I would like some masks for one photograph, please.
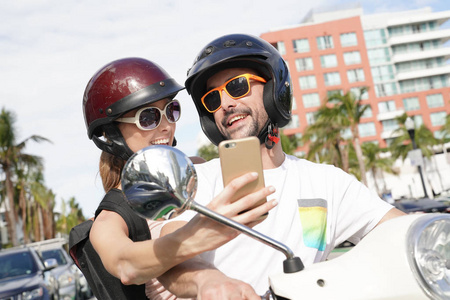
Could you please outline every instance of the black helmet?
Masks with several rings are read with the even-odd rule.
[[[173,98],[180,91],[184,88],[172,79],[166,71],[154,62],[140,58],[124,58],[109,63],[96,72],[87,84],[83,98],[83,111],[89,138],[93,140],[96,145],[100,149],[127,160],[133,153],[126,144],[118,128],[114,122],[117,118],[129,111],[144,105],[149,104],[167,98]],[[106,141],[99,138],[104,135],[107,139]]]
[[[212,142],[216,145],[225,139],[216,126],[213,115],[202,106],[201,98],[206,92],[206,81],[214,74],[224,69],[233,68],[252,68],[268,81],[264,86],[263,103],[270,120],[259,135],[262,144],[266,141],[268,129],[286,126],[291,119],[292,93],[292,86],[288,67],[276,48],[266,41],[258,37],[245,34],[230,34],[216,39],[205,46],[198,55],[193,65],[188,71],[185,85],[188,92],[192,97],[199,114],[203,131]]]

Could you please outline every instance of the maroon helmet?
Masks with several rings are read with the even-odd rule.
[[[165,70],[155,63],[145,59],[139,58],[126,58],[114,61],[106,65],[99,70],[95,74],[88,83],[83,96],[83,111],[89,139],[90,137],[100,149],[127,160],[133,153],[126,144],[114,120],[129,111],[148,104],[167,98],[173,98],[180,91],[185,88],[172,79]],[[100,139],[103,135],[106,139]]]

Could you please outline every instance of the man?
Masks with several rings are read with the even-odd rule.
[[[354,178],[341,170],[332,166],[317,164],[284,154],[277,132],[289,122],[291,116],[292,94],[292,85],[287,65],[274,47],[262,39],[247,35],[234,34],[221,37],[208,44],[200,53],[189,72],[185,87],[191,95],[198,111],[203,131],[215,145],[224,140],[255,136],[259,137],[266,185],[272,185],[277,191],[272,195],[278,202],[277,206],[269,212],[269,217],[253,228],[286,244],[301,258],[306,266],[326,259],[333,248],[346,240],[356,243],[378,224],[403,213],[382,200]],[[246,236],[242,235],[220,248],[202,255],[203,259],[211,263],[226,276],[248,282],[260,296],[268,290],[268,275],[282,271],[283,254]],[[205,290],[210,295],[217,291],[227,294],[231,289],[226,280],[202,275],[201,267],[183,265],[175,269],[161,278],[168,288],[178,293],[185,290],[202,295]],[[223,189],[219,160],[213,160],[197,167],[199,182],[196,201],[205,204]],[[176,222],[167,224],[163,232],[169,232],[183,223]],[[184,221],[189,220],[194,213],[189,213],[179,217]],[[204,274],[216,274],[210,267]],[[228,288],[220,284],[221,279]]]

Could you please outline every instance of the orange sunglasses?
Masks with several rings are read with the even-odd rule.
[[[224,90],[232,99],[236,100],[245,96],[250,92],[250,79],[265,83],[267,82],[264,78],[251,74],[246,73],[246,74],[239,75],[229,80],[222,85],[207,92],[201,99],[203,105],[209,113],[213,113],[220,109],[221,105],[221,92]]]

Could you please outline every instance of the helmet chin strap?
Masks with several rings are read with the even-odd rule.
[[[135,153],[128,147],[119,129],[116,125],[112,124],[107,124],[103,126],[104,133],[108,140],[106,143],[102,141],[102,145],[100,146],[97,144],[101,149],[109,153],[119,157],[126,161]]]
[[[94,143],[102,150],[119,157],[126,161],[131,157],[134,153],[128,146],[123,137],[119,129],[116,125],[112,124],[105,124],[103,128],[104,133],[107,138],[107,142],[102,140],[95,135],[93,138]],[[175,147],[177,143],[175,137],[171,146]]]
[[[279,142],[280,138],[279,137],[279,129],[276,124],[274,124],[269,120],[268,120],[263,128],[258,135],[261,144],[264,143],[267,149],[272,149],[275,145],[275,144]]]

